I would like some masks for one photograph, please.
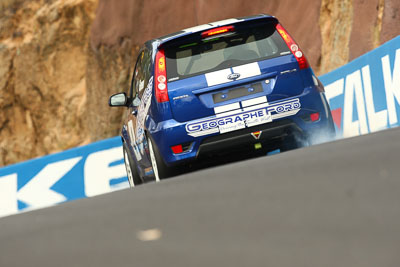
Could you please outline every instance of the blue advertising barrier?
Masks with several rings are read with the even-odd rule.
[[[89,197],[128,187],[128,182],[124,165],[121,139],[119,136],[109,139],[65,151],[60,153],[54,154],[5,167],[0,169],[0,217],[14,214],[20,211],[26,211],[51,206],[63,202],[85,197]]]
[[[348,137],[360,135],[385,129],[399,126],[400,108],[400,35],[374,50],[335,70],[320,77],[321,82],[325,85],[326,95],[330,105],[338,133],[338,137]]]
[[[120,137],[116,137],[73,149],[6,167],[0,169],[0,217],[10,215],[22,211],[37,209],[80,198],[89,197],[128,187],[126,173],[123,161],[122,145]],[[344,66],[319,78],[325,86],[327,98],[330,104],[339,137],[349,137],[393,127],[399,126],[400,108],[400,36]]]

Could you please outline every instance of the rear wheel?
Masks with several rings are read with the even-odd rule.
[[[174,174],[173,168],[167,166],[164,161],[156,146],[155,146],[153,141],[149,138],[147,138],[147,141],[149,146],[149,150],[150,158],[153,170],[155,177],[156,182],[160,181],[160,179],[167,178],[174,175],[173,172]]]
[[[142,184],[142,180],[140,178],[139,174],[138,174],[136,166],[132,164],[133,161],[127,150],[124,143],[123,148],[123,150],[125,166],[129,183],[130,187],[133,187],[137,185]]]

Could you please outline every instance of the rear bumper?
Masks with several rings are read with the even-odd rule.
[[[319,93],[315,88],[307,88],[301,96],[292,97],[300,99],[301,107],[300,111],[294,115],[282,118],[276,119],[271,122],[243,129],[222,134],[218,133],[211,134],[204,136],[194,137],[187,134],[186,125],[192,122],[181,123],[171,120],[160,123],[150,132],[164,159],[167,165],[177,165],[196,160],[205,156],[217,153],[254,147],[254,143],[261,143],[263,148],[267,150],[273,150],[277,148],[290,138],[295,136],[307,140],[311,140],[322,135],[334,135],[334,128],[329,107],[323,93]],[[171,147],[180,144],[186,144],[187,150],[179,154],[173,154]],[[320,116],[319,120],[314,122],[308,120],[310,113],[320,112]],[[262,131],[259,141],[250,134],[257,131]]]
[[[304,135],[303,131],[291,120],[282,120],[261,125],[229,133],[205,138],[200,145],[197,154],[197,158],[202,158],[210,156],[220,156],[230,154],[240,150],[242,153],[253,152],[255,144],[262,144],[262,150],[272,151],[281,147],[284,142],[289,142],[289,139],[296,137],[302,138]],[[259,131],[258,139],[251,134]]]

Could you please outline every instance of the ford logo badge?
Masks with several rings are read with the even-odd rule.
[[[238,73],[231,73],[233,74],[229,74],[227,77],[227,79],[234,80],[238,79],[240,76],[240,74]]]

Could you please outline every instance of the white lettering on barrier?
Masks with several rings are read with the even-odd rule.
[[[113,179],[120,178],[126,176],[126,172],[124,164],[119,164],[115,166],[110,166],[110,164],[117,161],[122,159],[123,155],[122,146],[118,147],[105,150],[100,151],[91,154],[87,157],[84,168],[85,192],[86,196],[90,197],[109,192],[114,190],[110,185],[110,181]]]
[[[367,123],[366,119],[364,99],[362,88],[361,79],[361,75],[359,70],[358,70],[346,76],[346,82],[344,102],[343,125],[343,137],[349,137],[368,133]],[[356,97],[356,103],[358,115],[358,120],[353,121],[353,110],[354,94]]]
[[[65,175],[80,161],[82,157],[78,157],[74,158],[60,161],[46,165],[42,170],[25,185],[18,191],[17,196],[19,200],[24,202],[28,205],[33,208],[40,208],[60,203],[67,200],[65,196],[50,189],[53,185],[57,182]]]
[[[1,199],[0,204],[0,217],[9,215],[14,214],[18,212],[17,195],[17,174],[12,174],[6,176],[0,177],[0,195]]]
[[[371,132],[374,132],[387,128],[387,110],[383,110],[378,112],[375,112],[375,107],[373,98],[371,78],[369,65],[368,65],[362,68],[362,74],[365,96],[366,104],[368,119],[369,128]]]
[[[347,75],[345,78],[339,79],[325,86],[326,93],[326,97],[329,103],[334,98],[344,94],[343,119],[343,137],[349,137],[376,131],[384,129],[388,127],[388,121],[391,126],[398,124],[396,105],[395,100],[400,106],[400,49],[397,49],[394,62],[393,73],[391,68],[389,54],[381,58],[384,85],[386,97],[387,108],[376,112],[373,94],[373,90],[371,81],[370,66],[367,65],[356,71]],[[356,104],[356,108],[358,115],[358,120],[353,120],[353,115],[354,103]],[[379,91],[379,88],[374,89]]]
[[[327,99],[328,102],[330,102],[330,100],[338,96],[343,94],[344,84],[344,80],[343,78],[325,86],[325,95]]]
[[[83,157],[77,157],[59,161],[47,165],[37,174],[32,178],[18,191],[18,174],[16,173],[0,177],[0,217],[18,213],[18,201],[22,201],[28,206],[26,210],[36,209],[51,206],[66,201],[66,197],[62,194],[54,191],[50,188],[66,175]],[[122,146],[117,147],[92,153],[87,157],[84,167],[84,173],[85,193],[88,197],[97,195],[123,188],[122,183],[112,187],[109,182],[113,179],[125,177],[126,175],[124,164],[120,164],[110,167],[110,164],[123,159]]]
[[[82,157],[77,157],[70,159],[64,160],[48,164],[44,168],[19,190],[17,192],[17,185],[18,177],[16,173],[6,176],[0,177],[0,194],[1,198],[0,205],[0,216],[4,216],[16,213],[18,210],[18,200],[23,202],[28,205],[28,209],[37,209],[53,205],[67,200],[64,195],[51,190],[51,187],[67,173],[80,161]]]
[[[391,71],[389,55],[384,56],[381,60],[382,64],[382,68],[385,88],[387,105],[389,116],[389,121],[390,125],[397,124],[398,121],[394,98],[396,98],[398,104],[400,105],[400,49],[397,49],[394,63],[393,74]]]

